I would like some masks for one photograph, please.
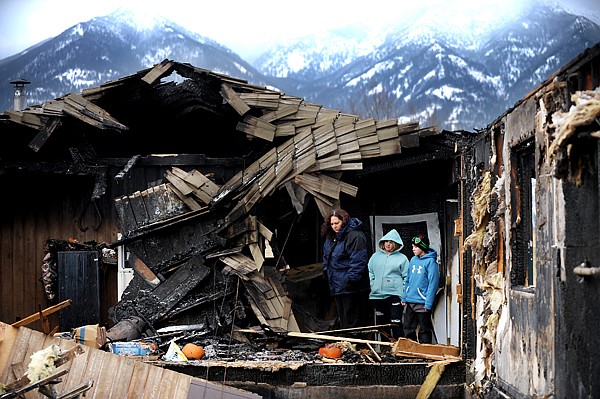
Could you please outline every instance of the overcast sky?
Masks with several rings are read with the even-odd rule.
[[[487,3],[498,3],[509,4],[510,0],[366,0],[307,0],[292,2],[281,0],[221,0],[211,1],[188,0],[0,0],[0,60],[48,38],[53,37],[79,22],[84,22],[96,16],[107,15],[122,5],[154,12],[181,25],[190,30],[215,40],[247,59],[258,49],[263,50],[276,40],[306,35],[359,22],[368,23],[381,22],[407,10],[411,5],[432,6],[454,2],[456,7],[470,8],[483,6]],[[600,24],[600,0],[558,0],[567,10],[580,14],[587,13],[590,18]],[[520,2],[533,0],[515,0]]]

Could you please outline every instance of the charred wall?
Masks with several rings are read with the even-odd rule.
[[[478,397],[493,397],[505,395],[516,398],[535,397],[595,397],[599,391],[598,376],[598,319],[593,304],[599,300],[598,277],[590,274],[599,253],[599,211],[598,144],[596,131],[600,128],[597,118],[600,108],[597,104],[600,72],[599,49],[597,45],[583,54],[490,125],[486,131],[485,150],[468,153],[472,176],[479,180],[469,199],[472,227],[467,239],[469,271],[474,293],[472,327],[478,339],[471,351],[474,357],[469,372],[471,395]]]

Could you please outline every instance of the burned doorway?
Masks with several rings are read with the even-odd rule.
[[[373,233],[373,248],[375,248],[378,239],[392,229],[397,229],[404,243],[402,251],[410,260],[413,256],[410,241],[413,236],[420,234],[426,235],[429,239],[431,247],[436,249],[438,253],[438,263],[440,267],[440,283],[433,312],[434,330],[434,343],[450,343],[458,346],[459,334],[458,328],[452,327],[450,320],[451,313],[460,311],[455,307],[450,308],[454,302],[448,303],[445,293],[446,287],[446,282],[454,272],[455,265],[442,265],[444,259],[438,214],[436,212],[426,213],[400,216],[394,215],[375,215],[370,218],[371,229]]]

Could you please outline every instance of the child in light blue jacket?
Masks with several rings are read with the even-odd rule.
[[[403,310],[402,299],[408,268],[408,258],[400,252],[403,247],[403,242],[398,232],[394,228],[378,240],[378,249],[370,258],[368,264],[371,291],[369,297],[375,309],[376,325],[392,324],[391,335],[395,338],[404,337],[402,319]]]

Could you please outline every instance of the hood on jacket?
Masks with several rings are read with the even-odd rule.
[[[361,220],[357,218],[350,218],[348,222],[342,228],[337,234],[338,237],[342,236],[348,232],[356,230],[360,230],[362,231],[363,224]]]
[[[387,233],[379,239],[378,244],[379,249],[384,250],[383,247],[385,241],[389,241],[390,240],[396,242],[399,246],[399,248],[395,249],[398,251],[402,249],[404,245],[402,240],[399,234],[396,229],[392,229]]]
[[[437,262],[437,254],[436,250],[430,247],[428,251],[421,256],[420,259],[432,258],[433,260]]]

